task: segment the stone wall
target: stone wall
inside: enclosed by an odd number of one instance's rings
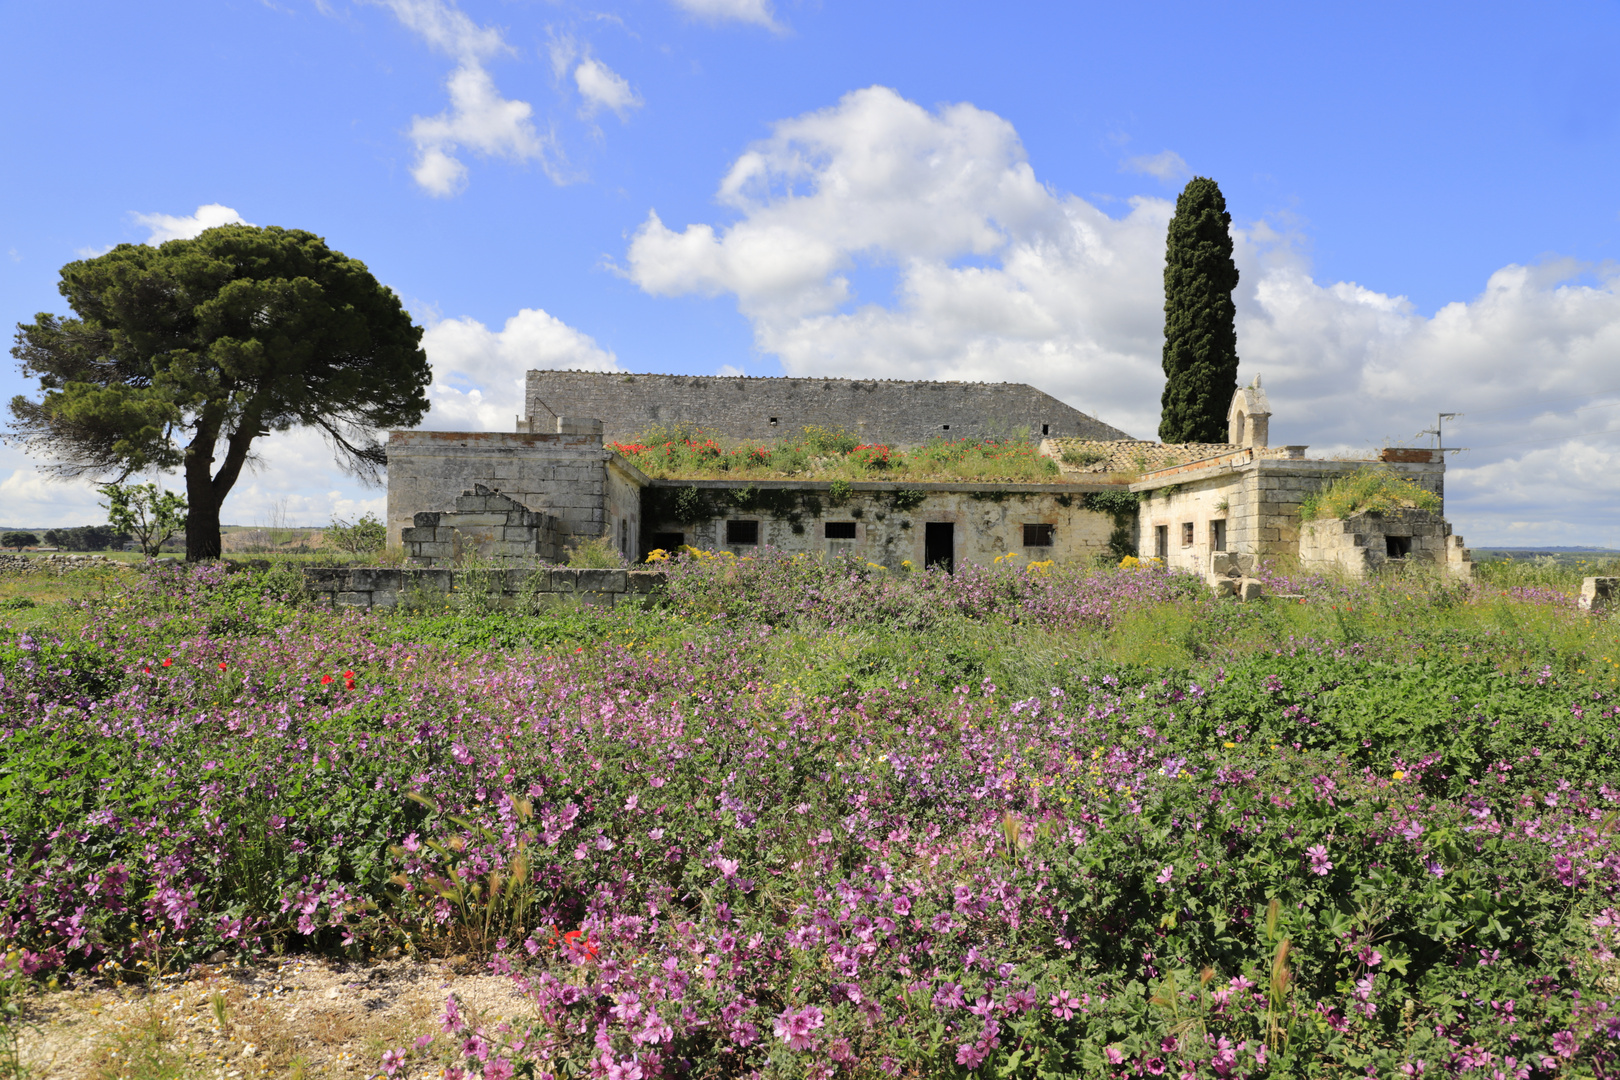
[[[646,544],[674,542],[670,534],[679,533],[681,542],[706,550],[726,550],[742,557],[768,546],[783,552],[855,557],[899,571],[905,561],[917,567],[925,566],[928,525],[950,523],[953,565],[988,564],[1012,551],[1020,562],[1053,560],[1059,564],[1084,565],[1107,553],[1115,524],[1111,514],[1085,508],[1085,496],[1098,488],[1055,484],[940,484],[860,483],[851,485],[847,496],[835,501],[828,482],[658,481],[643,495]],[[756,543],[728,543],[728,522],[755,523]],[[1050,544],[1026,545],[1025,525],[1049,527]],[[697,494],[695,513],[679,514],[683,489]],[[852,537],[828,537],[828,523],[853,533]]]
[[[519,569],[465,571],[437,568],[306,568],[303,573],[306,590],[317,600],[334,606],[364,610],[390,610],[417,597],[447,596],[453,590],[499,592],[497,603],[512,605],[521,599],[554,597],[560,602],[576,601],[590,607],[611,607],[618,603],[654,601],[661,593],[667,581],[664,572],[550,567],[532,567]]]
[[[1127,439],[1131,436],[1025,384],[622,374],[563,371],[528,371],[525,419],[518,430],[549,431],[556,415],[600,417],[607,441],[627,441],[653,424],[688,423],[708,427],[736,439],[764,441],[798,434],[806,424],[846,429],[863,441],[909,447],[937,437],[953,439],[1011,436],[1020,428],[1030,436]]]
[[[415,527],[415,514],[451,512],[461,494],[479,484],[514,499],[528,509],[555,519],[561,541],[604,536],[618,524],[610,518],[609,479],[611,473],[637,487],[647,478],[618,455],[603,449],[599,425],[568,424],[564,432],[537,434],[405,431],[391,431],[388,446],[387,542],[391,550],[401,548],[403,530]]]
[[[1339,571],[1358,578],[1393,566],[1424,562],[1442,567],[1451,573],[1465,577],[1472,573],[1471,558],[1460,537],[1453,535],[1451,527],[1438,513],[1409,508],[1384,512],[1368,511],[1342,519],[1323,519],[1302,523],[1299,544],[1299,560],[1304,569]]]

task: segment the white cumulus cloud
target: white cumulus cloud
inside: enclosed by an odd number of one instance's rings
[[[471,318],[446,319],[428,328],[422,343],[435,373],[429,391],[432,408],[424,426],[430,429],[512,431],[516,417],[524,412],[523,390],[526,372],[531,369],[621,370],[613,352],[601,348],[591,337],[541,309],[521,309],[498,332]]]
[[[714,22],[735,21],[755,24],[774,30],[779,29],[768,0],[673,0],[676,6],[695,16]]]
[[[383,0],[399,21],[431,46],[457,60],[457,66],[447,80],[450,108],[433,117],[414,117],[409,133],[417,149],[417,160],[411,171],[416,182],[433,197],[450,197],[465,188],[467,171],[461,152],[518,161],[538,160],[555,181],[562,182],[555,164],[555,141],[549,133],[540,133],[533,123],[533,107],[527,102],[503,97],[484,63],[488,58],[511,51],[498,30],[479,25],[446,0]]]
[[[794,375],[1027,381],[1138,435],[1152,437],[1158,420],[1165,230],[1174,207],[1166,198],[1138,197],[1120,218],[1040,182],[1011,123],[965,103],[929,111],[880,86],[848,94],[836,106],[777,123],[770,137],[744,151],[721,181],[717,196],[727,219],[672,229],[653,211],[631,240],[625,272],[649,294],[731,294],[754,328],[756,344]],[[1584,421],[1570,409],[1620,401],[1612,357],[1620,354],[1620,269],[1555,261],[1497,269],[1479,294],[1424,317],[1402,298],[1351,282],[1319,283],[1284,235],[1257,221],[1237,231],[1239,339],[1243,380],[1262,372],[1274,407],[1273,440],[1336,450],[1408,443],[1442,411],[1468,413],[1452,431],[1475,451],[1454,462],[1447,509],[1464,532],[1484,530],[1480,539],[1539,536],[1620,542],[1620,521],[1602,507],[1620,503],[1620,433],[1572,438],[1605,427],[1601,407]],[[877,301],[861,297],[853,283],[869,267],[893,271],[895,285]]]
[[[586,57],[574,70],[574,82],[585,103],[583,111],[587,117],[604,108],[611,110],[623,119],[629,110],[641,106],[642,102],[626,80],[595,57]]]
[[[156,246],[170,240],[193,238],[206,229],[227,224],[248,224],[235,209],[216,203],[199,206],[194,214],[183,216],[154,213],[149,214],[132,213],[133,220],[140,226],[149,230],[145,244]],[[96,254],[105,253],[97,250]]]

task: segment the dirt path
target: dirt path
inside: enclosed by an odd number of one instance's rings
[[[218,1077],[367,1078],[381,1075],[380,1063],[385,1050],[407,1050],[408,1058],[395,1077],[439,1078],[442,1067],[456,1059],[438,1024],[449,991],[488,1021],[531,1016],[532,1009],[507,978],[484,974],[470,961],[398,961],[353,965],[311,957],[258,965],[203,965],[152,988],[92,987],[41,994],[27,1002],[21,1048],[28,1077],[76,1080],[159,1080]],[[413,1048],[417,1038],[437,1036],[426,1049]]]

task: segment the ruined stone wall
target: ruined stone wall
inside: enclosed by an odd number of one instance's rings
[[[557,561],[564,557],[558,519],[531,511],[520,503],[481,484],[477,484],[456,499],[453,512],[420,512],[414,515],[412,527],[401,530],[407,559],[413,566],[459,566],[470,559],[485,563],[532,563],[538,560]]]
[[[606,441],[625,441],[654,424],[694,423],[740,440],[765,441],[798,434],[806,424],[845,429],[867,442],[909,447],[939,437],[953,439],[1013,436],[1020,429],[1029,436],[1125,439],[1130,436],[1025,384],[621,374],[564,371],[530,371],[527,377],[526,418],[519,430],[549,431],[557,415],[601,418]]]
[[[601,537],[608,529],[610,468],[629,478],[640,478],[639,472],[602,447],[600,434],[533,434],[391,431],[388,446],[388,546],[398,550],[404,528],[413,527],[416,513],[452,511],[460,494],[480,483],[514,499],[528,509],[556,519],[558,531],[566,538]]]
[[[722,481],[677,482],[657,481],[646,492],[646,542],[678,532],[683,542],[705,550],[726,550],[742,557],[767,546],[785,552],[832,556],[849,555],[896,570],[924,565],[927,523],[952,523],[954,564],[988,564],[1012,551],[1018,564],[1050,559],[1061,565],[1086,565],[1107,552],[1115,524],[1110,514],[1084,508],[1085,491],[1072,485],[914,485],[871,483],[853,485],[847,496],[835,502],[830,483],[794,482],[758,486]],[[702,517],[682,521],[674,504],[683,488],[705,496]],[[757,544],[728,544],[727,522],[757,522]],[[1027,546],[1024,525],[1051,525],[1051,545]],[[853,528],[854,538],[827,538],[828,522]]]
[[[1380,512],[1362,512],[1343,519],[1319,519],[1300,525],[1299,558],[1303,568],[1339,571],[1358,578],[1398,564],[1427,563],[1464,577],[1472,573],[1471,557],[1463,543],[1439,514],[1411,508]],[[1394,551],[1389,540],[1397,540]]]

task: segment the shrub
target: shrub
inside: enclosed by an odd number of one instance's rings
[[[1356,513],[1370,511],[1376,512],[1407,508],[1438,512],[1441,505],[1439,497],[1408,480],[1382,468],[1363,467],[1348,475],[1338,478],[1325,488],[1306,497],[1301,506],[1300,515],[1302,521],[1348,517]]]
[[[569,548],[567,566],[575,568],[617,569],[625,566],[625,559],[615,546],[611,537],[603,536],[579,541]]]

